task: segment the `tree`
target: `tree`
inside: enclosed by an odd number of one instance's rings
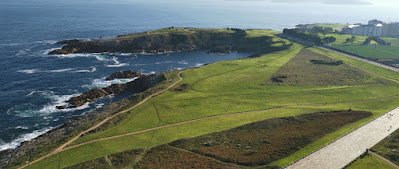
[[[322,42],[323,40],[323,43],[332,43],[336,41],[336,38],[332,36],[328,37],[323,38]]]

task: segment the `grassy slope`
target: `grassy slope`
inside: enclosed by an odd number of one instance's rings
[[[399,130],[398,130],[391,134],[391,137],[388,137],[383,140],[375,146],[372,149],[380,155],[385,157],[385,158],[398,165],[399,165],[399,151],[398,153],[399,145]]]
[[[193,69],[183,74],[184,80],[179,84],[188,84],[188,90],[181,92],[170,91],[152,99],[136,109],[131,111],[121,123],[108,129],[83,137],[76,142],[81,143],[89,140],[136,131],[158,126],[161,119],[160,126],[169,123],[173,123],[210,116],[255,110],[259,110],[288,105],[341,102],[375,99],[399,94],[398,85],[388,86],[342,86],[338,87],[298,86],[261,86],[270,76],[291,59],[303,48],[296,44],[288,50],[267,55],[259,58],[219,62],[199,69]],[[399,101],[398,97],[392,99],[364,102],[319,106],[310,106],[287,108],[269,111],[220,117],[161,129],[155,131],[98,142],[65,151],[56,156],[51,157],[32,166],[29,168],[56,168],[59,156],[61,166],[68,166],[106,155],[132,149],[150,147],[170,142],[182,138],[193,137],[232,128],[249,123],[271,118],[291,116],[319,111],[325,111],[341,109],[348,109],[369,111],[374,112],[374,116],[346,126],[333,133],[329,134],[288,157],[274,163],[274,165],[284,166],[297,159],[356,128],[378,116],[396,107]],[[399,81],[399,75],[393,72],[338,55],[316,49],[309,49],[317,52],[333,57],[360,69],[365,70],[372,75],[394,81]],[[270,35],[271,31],[249,31],[250,36]]]
[[[333,43],[331,45],[336,48],[356,54],[357,54],[364,57],[373,58],[399,58],[399,40],[396,38],[382,38],[387,42],[391,42],[392,46],[384,46],[378,45],[375,41],[371,41],[370,46],[360,45],[366,40],[367,36],[356,36],[355,35],[356,39],[354,43],[346,43],[346,39],[352,37],[353,35],[328,34],[327,34],[326,36],[332,36],[336,38],[337,40]],[[322,36],[324,35],[319,35]]]
[[[384,169],[394,169],[393,167],[388,164],[384,161],[373,155],[366,155],[365,157],[357,160],[345,169],[348,169]]]

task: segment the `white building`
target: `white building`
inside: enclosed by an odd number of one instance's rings
[[[346,34],[356,35],[361,36],[380,36],[382,35],[383,25],[381,21],[373,20],[368,22],[370,23],[366,25],[358,24],[348,26],[343,29],[343,32]]]
[[[351,25],[343,28],[342,30],[344,34],[356,35],[361,36],[399,36],[399,23],[385,23],[381,21],[375,20],[370,20],[367,25],[357,24]]]

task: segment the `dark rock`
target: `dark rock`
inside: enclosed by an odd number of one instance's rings
[[[117,79],[132,78],[142,76],[142,73],[140,72],[135,72],[132,70],[128,70],[126,71],[119,71],[106,78],[107,82],[108,81],[112,80]]]
[[[56,106],[56,108],[61,110],[62,109],[66,109],[68,107],[64,106]]]
[[[73,39],[71,40],[65,40],[57,42],[56,44],[67,44],[65,45],[70,44],[75,44],[80,42],[82,41],[77,39]]]
[[[152,75],[144,75],[139,72],[128,71],[123,72],[118,72],[109,77],[112,79],[118,77],[123,77],[132,76],[136,77],[137,74],[139,78],[129,83],[123,84],[114,84],[110,86],[104,88],[100,88],[92,89],[86,92],[81,95],[74,97],[65,102],[69,104],[69,106],[57,106],[57,109],[75,108],[83,105],[89,102],[91,102],[98,98],[101,98],[112,94],[117,95],[126,92],[131,92],[135,93],[142,92],[154,86],[160,82],[166,79],[162,74]]]

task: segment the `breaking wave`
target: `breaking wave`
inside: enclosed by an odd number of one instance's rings
[[[3,142],[5,141],[0,140],[0,151],[6,150],[9,149],[14,149],[19,146],[23,142],[31,140],[51,130],[51,128],[43,128],[45,129],[36,130],[30,133],[23,134],[21,135],[17,138],[8,143]]]
[[[116,79],[109,81],[106,80],[106,77],[102,77],[104,78],[98,79],[93,80],[92,84],[88,85],[83,85],[82,87],[91,89],[96,88],[102,88],[110,86],[113,84],[122,84],[134,81],[134,80],[138,79],[138,77],[122,79]]]

